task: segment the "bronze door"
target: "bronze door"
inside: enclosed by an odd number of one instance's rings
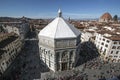
[[[65,70],[67,70],[67,63],[62,63],[62,71]]]

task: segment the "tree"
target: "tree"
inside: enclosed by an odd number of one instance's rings
[[[118,16],[116,14],[113,18],[113,19],[116,23],[118,20]]]

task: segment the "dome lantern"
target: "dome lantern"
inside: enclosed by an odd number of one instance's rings
[[[58,17],[62,17],[62,12],[60,8],[58,11]]]

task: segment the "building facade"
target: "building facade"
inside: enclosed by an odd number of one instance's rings
[[[96,47],[98,50],[98,51],[103,59],[110,62],[120,62],[120,28],[118,24],[116,26],[112,25],[106,26],[100,26],[88,27],[82,31],[81,40],[83,42],[88,42],[88,46],[89,44],[89,42],[93,42],[96,46]]]
[[[14,60],[21,50],[22,46],[22,42],[20,41],[20,37],[14,33],[3,33],[5,34],[1,34],[0,37],[0,74],[3,74],[5,71],[10,65]]]
[[[13,32],[19,35],[21,40],[21,42],[22,40],[24,44],[24,39],[25,39],[27,35],[30,30],[30,26],[28,22],[26,21],[25,23],[25,20],[22,20],[18,22],[0,22],[0,27],[1,25],[4,30],[4,32],[10,33]]]
[[[79,31],[73,26],[67,22],[62,18],[62,13],[59,9],[58,14],[59,14],[57,18],[56,18],[44,28],[42,29],[38,35],[39,39],[39,49],[40,57],[43,61],[51,70],[56,71],[60,71],[72,69],[75,65],[78,53],[77,55],[78,51],[79,52],[80,40],[81,35]]]
[[[99,49],[100,53],[104,58],[104,60],[110,61],[113,62],[120,62],[120,39],[115,38],[111,38],[107,37],[108,35],[107,36],[103,35],[102,35],[98,33],[96,36],[95,43],[97,48]]]
[[[21,37],[21,40],[24,40],[27,35],[27,34],[29,31],[30,30],[29,25],[28,23],[17,22],[15,23],[14,21],[13,23],[7,24],[4,26],[4,30],[5,28],[6,32],[10,33],[13,32],[17,34]]]

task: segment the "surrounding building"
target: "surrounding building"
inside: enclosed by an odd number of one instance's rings
[[[81,38],[81,42],[86,42],[90,41],[92,37],[95,37],[95,29],[94,31],[95,27],[91,27],[90,29],[83,29],[85,30],[81,31],[82,33]]]
[[[29,22],[27,18],[23,16],[23,17],[19,19],[19,22],[18,19],[15,19],[12,23],[12,18],[11,20],[10,18],[11,21],[5,22],[0,22],[0,26],[5,30],[3,31],[9,33],[13,32],[19,35],[21,40],[22,40],[24,44],[24,39],[26,38],[27,34],[30,30],[30,27]]]
[[[110,13],[106,12],[108,13],[105,13],[100,17],[99,22],[111,22],[112,21],[112,17]]]
[[[58,17],[56,18],[44,28],[42,29],[38,35],[39,39],[39,49],[40,57],[49,68],[54,71],[58,71],[69,70],[73,68],[75,66],[77,59],[79,51],[80,41],[81,43],[80,39],[81,35],[80,31],[76,29],[73,25],[69,24],[68,22],[63,19],[61,10],[59,10],[58,13]]]
[[[8,22],[6,23],[1,23],[3,24],[3,28],[4,28],[6,32],[10,33],[13,32],[17,34],[21,37],[21,40],[24,40],[27,35],[27,33],[28,33],[30,29],[29,28],[29,24],[28,23],[16,22],[10,22],[12,23]]]
[[[113,62],[120,62],[120,31],[119,33],[120,29],[118,26],[118,28],[104,27],[104,30],[98,31],[96,35],[95,42],[96,46],[99,50],[101,54],[104,58],[104,60],[107,60]]]
[[[4,33],[2,34],[1,32],[0,37],[0,74],[3,74],[5,71],[10,65],[19,53],[21,51],[22,43],[20,40],[20,38],[17,34],[13,33]]]
[[[96,46],[98,48],[99,52],[104,59],[105,60],[112,62],[120,62],[120,55],[119,57],[120,53],[120,28],[118,24],[116,25],[112,24],[108,26],[94,26],[88,27],[82,31],[80,32],[82,32],[81,39],[82,42],[93,42]]]

